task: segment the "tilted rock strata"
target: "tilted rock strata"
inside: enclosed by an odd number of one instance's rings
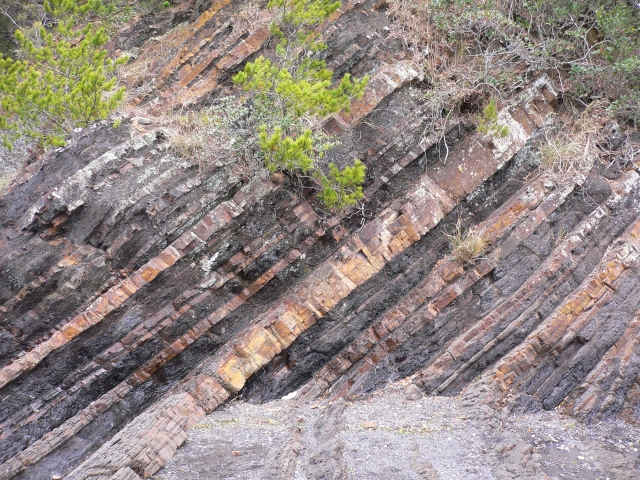
[[[527,409],[538,404],[549,409],[564,401],[565,410],[586,419],[620,415],[633,420],[638,402],[636,272],[637,173],[608,182],[595,175],[558,187],[543,177],[521,185],[535,167],[526,158],[529,140],[550,119],[558,100],[548,78],[541,76],[499,111],[499,121],[510,129],[507,139],[491,139],[457,126],[446,132],[448,153],[442,154],[439,135],[422,136],[427,113],[414,82],[422,80],[419,67],[405,60],[401,42],[388,36],[385,14],[360,3],[346,3],[319,31],[329,45],[327,61],[334,70],[372,75],[365,95],[349,112],[327,120],[323,128],[338,135],[344,145],[333,153],[338,161],[362,157],[372,178],[367,180],[363,217],[352,212],[345,218],[321,216],[282,185],[245,175],[236,165],[197,165],[175,155],[166,133],[154,127],[153,113],[205,101],[210,92],[227,87],[230,75],[265,47],[268,13],[244,28],[235,16],[243,5],[221,0],[205,7],[190,22],[171,30],[171,24],[196,7],[187,1],[158,22],[156,39],[141,38],[148,19],[137,19],[112,48],[138,48],[137,63],[168,46],[173,53],[149,66],[158,76],[133,102],[152,118],[150,127],[124,122],[134,134],[101,126],[78,134],[68,147],[29,167],[1,200],[0,275],[1,394],[0,417],[0,478],[49,478],[53,472],[84,479],[130,479],[158,472],[184,440],[189,427],[239,392],[267,400],[304,386],[299,396],[306,399],[328,391],[336,397],[370,391],[395,378],[409,376],[428,393],[456,393],[467,387],[464,399]],[[464,222],[491,240],[491,248],[475,264],[463,266],[447,257],[446,234],[462,213]],[[597,312],[607,315],[612,325],[600,323]],[[386,114],[391,105],[402,114]]]
[[[339,301],[380,271],[387,262],[399,254],[437,224],[442,217],[454,208],[455,202],[448,196],[443,188],[455,189],[457,184],[468,185],[472,182],[481,183],[481,178],[466,179],[464,174],[472,169],[460,169],[457,177],[448,177],[441,188],[425,174],[407,194],[405,202],[399,202],[395,208],[386,209],[374,220],[365,225],[359,233],[347,239],[339,250],[324,263],[318,266],[313,274],[287,294],[282,302],[276,304],[246,332],[232,342],[230,346],[198,367],[199,373],[188,380],[186,385],[212,384],[218,392],[224,386],[224,399],[242,389],[247,378],[269,363],[277,355],[283,352],[296,338],[337,305]],[[77,469],[74,475],[112,465],[121,465],[124,457],[133,467],[146,474],[154,474],[166,460],[157,461],[161,451],[168,448],[161,439],[149,447],[145,446],[131,433],[143,429],[136,420],[115,438],[100,449]],[[523,146],[527,137],[516,130],[520,135],[511,137],[511,146],[498,150],[494,173],[508,158],[519,143]],[[155,451],[156,456],[141,457],[140,450],[146,448]],[[547,88],[545,81],[532,86],[532,90]],[[523,95],[524,102],[537,97],[528,92]],[[508,157],[500,157],[506,150]],[[109,459],[114,454],[115,460]]]
[[[640,220],[635,220],[606,252],[594,270],[554,312],[519,345],[502,358],[470,388],[469,395],[477,389],[496,392],[491,402],[499,402],[510,392],[520,391],[533,392],[538,391],[542,398],[553,406],[570,395],[579,400],[567,409],[578,416],[598,418],[609,410],[617,411],[626,404],[627,396],[633,393],[631,386],[638,378],[638,357],[628,344],[638,343],[637,337],[638,277],[633,271],[637,267],[640,256]],[[610,387],[603,391],[601,382],[600,388],[581,394],[580,390],[593,390],[576,384],[576,368],[587,370],[596,369],[591,376],[597,376],[603,370],[611,369],[613,359],[618,364],[609,374]],[[574,350],[571,358],[548,378],[540,379],[534,367],[548,363],[549,358],[558,357],[568,349]],[[634,173],[630,180],[631,185],[636,186],[640,178]],[[609,354],[610,348],[620,356]]]
[[[16,209],[5,221],[4,270],[8,283],[3,310],[11,339],[0,378],[10,399],[1,415],[5,457],[21,452],[4,465],[10,475],[37,464],[27,475],[38,475],[49,467],[78,433],[116,411],[120,418],[129,403],[142,383],[158,381],[157,371],[196,341],[221,341],[229,322],[212,334],[208,329],[227,317],[276,276],[293,264],[325,234],[315,214],[303,203],[297,206],[279,192],[267,204],[291,213],[279,218],[279,232],[260,226],[268,233],[251,241],[232,241],[236,227],[227,223],[240,216],[241,227],[256,211],[275,186],[269,182],[256,181],[248,184],[226,169],[197,173],[190,163],[174,158],[164,132],[154,132],[126,141],[104,130],[86,132],[48,165],[42,162],[9,193],[7,204],[28,192],[34,203],[23,213]],[[167,282],[166,270],[177,278],[188,278],[168,303],[161,288],[153,285]],[[219,1],[196,20],[193,32],[201,31],[208,22],[218,26],[216,15],[226,4]],[[247,40],[229,50],[237,65],[255,50],[246,50]],[[38,274],[36,280],[21,278],[22,258],[27,254],[38,261],[25,267],[28,275]],[[98,152],[86,140],[102,136],[111,147]],[[377,97],[374,90],[367,93],[380,102],[392,92],[388,88]],[[64,358],[64,366],[49,375],[49,363],[56,364]],[[184,258],[189,255],[197,259],[196,275],[190,274],[195,265]],[[23,354],[15,355],[21,348],[16,339],[30,348]],[[340,239],[343,229],[336,227],[331,235]],[[62,254],[65,258],[52,266],[46,264]],[[194,323],[195,314],[214,310]],[[41,183],[37,169],[51,179]],[[183,62],[177,61],[167,66],[167,73]],[[101,443],[97,437],[88,442],[88,448]],[[349,9],[349,3],[336,14],[336,18]],[[185,42],[194,36],[177,34]],[[95,152],[99,154],[87,162],[83,159]],[[238,313],[248,321],[254,314]],[[54,451],[53,459],[38,462]],[[213,247],[208,259],[201,253]],[[407,69],[401,61],[397,68],[403,72]],[[153,108],[158,102],[151,99],[147,104]],[[62,163],[71,155],[71,166]],[[325,36],[337,30],[330,26]],[[233,35],[224,42],[234,44]],[[378,60],[372,53],[367,61]],[[176,98],[173,92],[163,97]],[[386,76],[396,67],[390,65]],[[71,302],[63,301],[71,293]]]
[[[434,322],[439,312],[494,268],[546,218],[545,214],[562,199],[572,192],[573,185],[553,194],[539,181],[524,189],[523,193],[497,211],[485,221],[486,228],[479,224],[476,232],[495,245],[508,229],[514,230],[508,237],[483,260],[466,272],[456,259],[449,259],[439,265],[390,310],[346,349],[319,371],[313,381],[305,386],[308,395],[314,397],[322,394],[326,388],[332,387],[332,395],[341,396],[350,392],[358,392],[359,381],[383,359],[402,344],[417,329],[429,322]],[[520,222],[519,226],[515,229],[514,222]],[[352,369],[357,363],[358,369]],[[351,369],[350,375],[344,375]]]
[[[415,241],[439,220],[454,204],[443,191],[433,196],[440,188],[425,175],[409,197],[410,201],[400,207],[411,220],[396,212],[387,210],[358,236],[344,246],[333,262],[328,263],[326,273],[314,276],[301,287],[301,292],[308,291],[307,297],[316,298],[315,303],[308,305],[283,305],[284,312],[274,309],[265,322],[269,330],[259,325],[251,330],[257,333],[253,338],[249,332],[244,349],[235,345],[234,350],[218,369],[217,378],[232,392],[241,389],[244,379],[262,366],[295,339],[297,335],[311,324],[297,326],[296,320],[302,319],[311,322],[333,307],[337,301],[379,270],[386,261]],[[209,320],[203,320],[171,345],[131,376],[127,382],[123,382],[117,389],[96,401],[98,408],[90,406],[23,452],[13,459],[21,463],[37,461],[75,434],[109,406],[130,392],[133,387],[146,380],[159,366],[168,361],[212,326]],[[152,268],[162,269],[167,268],[181,257],[177,248],[184,249],[195,241],[204,242],[215,229],[212,216],[205,216],[194,226],[161,252],[159,258],[173,252],[173,257],[156,264],[145,264],[133,277],[140,276],[143,281],[153,281],[157,273]],[[128,293],[132,295],[135,291],[126,292],[121,287],[129,283],[125,279],[102,295],[105,309],[113,308],[113,303]],[[147,465],[139,457],[138,449],[133,451],[137,454],[129,460],[140,470],[151,474],[160,466],[152,456],[142,457],[151,459]],[[76,326],[75,322],[82,321],[87,314],[71,321],[61,328],[62,332],[79,334],[84,324]],[[248,296],[246,292],[216,314],[219,318]],[[126,341],[121,347],[113,346],[108,353],[117,355],[130,341]],[[101,304],[99,299],[88,308],[89,313],[94,314],[95,306]],[[228,211],[228,203],[223,202],[217,209]],[[108,299],[118,292],[123,292],[110,303]],[[423,202],[425,206],[432,205],[431,209],[417,209]],[[139,439],[133,439],[137,446],[143,446]],[[260,349],[264,351],[261,357],[254,353]],[[20,470],[22,465],[18,464],[11,471]],[[52,345],[49,338],[43,344]],[[220,398],[224,399],[229,395],[225,392]],[[148,280],[141,275],[147,271]],[[242,358],[248,359],[249,363],[242,363]],[[265,342],[265,337],[271,340],[271,344]],[[99,458],[104,458],[104,454],[100,452]],[[214,379],[207,377],[217,386]],[[90,468],[85,465],[80,470]],[[120,459],[114,463],[119,466]],[[362,236],[371,233],[369,237]]]

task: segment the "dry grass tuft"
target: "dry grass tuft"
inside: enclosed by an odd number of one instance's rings
[[[203,111],[189,111],[184,114],[166,114],[162,119],[162,126],[168,134],[170,142],[170,152],[177,157],[197,164],[202,168],[208,164],[214,162],[232,163],[233,153],[229,144],[229,139],[225,139],[223,134],[219,134],[212,124],[213,120]]]
[[[125,86],[128,91],[137,89],[143,86],[150,81],[154,73],[151,67],[153,62],[150,58],[145,57],[130,60],[127,64],[121,67],[118,72],[118,76],[120,84]]]
[[[16,172],[11,172],[4,174],[0,174],[0,196],[4,194],[5,191],[15,176]]]
[[[450,243],[451,251],[451,257],[458,261],[461,265],[465,265],[471,263],[480,258],[487,250],[490,244],[489,240],[481,233],[469,230],[464,233],[459,223],[454,234],[447,234]]]
[[[552,179],[555,183],[562,184],[574,181],[577,175],[585,173],[590,169],[588,158],[581,142],[564,135],[559,135],[554,138],[547,135],[545,141],[538,148],[540,156],[539,165],[539,170],[541,174]]]
[[[604,126],[611,118],[602,105],[594,103],[581,113],[562,117],[557,123],[553,132],[544,132],[544,140],[538,144],[539,160],[539,173],[560,185],[575,183],[577,179],[584,177],[592,169],[598,150],[595,146],[600,140],[600,136]]]
[[[18,174],[21,169],[32,155],[32,149],[34,149],[33,141],[30,142],[27,136],[15,141],[12,152],[0,144],[0,196],[2,196]]]
[[[252,0],[243,6],[241,10],[234,15],[233,19],[234,25],[234,29],[241,31],[253,29],[271,20],[271,17],[268,10],[263,8],[260,2]]]

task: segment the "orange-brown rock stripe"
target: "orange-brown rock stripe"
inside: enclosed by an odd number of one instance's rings
[[[150,112],[155,115],[159,115],[177,106],[184,107],[197,102],[217,87],[219,83],[220,75],[227,70],[240,64],[249,56],[259,50],[270,37],[270,31],[268,27],[261,27],[250,33],[249,37],[234,47],[214,65],[211,68],[206,77],[190,85],[182,81],[166,91],[161,92],[159,100],[150,107]],[[212,53],[209,58],[211,62],[219,56]],[[143,101],[143,97],[139,97],[133,102],[137,104]],[[183,52],[175,56],[181,61]],[[189,47],[184,47],[183,51],[187,51]],[[238,39],[242,36],[238,35]]]
[[[117,308],[139,289],[151,281],[161,272],[173,264],[182,257],[182,253],[171,246],[165,249],[159,256],[153,259],[138,270],[133,276],[123,280],[95,300],[82,314],[78,315],[63,325],[57,333],[37,345],[33,349],[0,370],[0,388],[15,379],[21,374],[30,370],[52,351],[64,345],[82,332],[99,322],[109,313]]]
[[[301,253],[299,250],[294,249],[288,255],[273,266],[243,292],[233,298],[220,308],[194,326],[160,353],[151,359],[131,376],[129,382],[136,385],[148,379],[153,372],[172,359],[200,337],[213,326],[223,319],[261,289],[278,273],[300,257]],[[305,242],[300,250],[305,250],[309,248],[324,234],[324,230],[320,230]]]
[[[91,369],[100,367],[107,368],[128,353],[134,350],[147,339],[154,337],[157,333],[193,308],[232,278],[265,251],[285,238],[286,234],[282,233],[273,239],[272,243],[265,243],[259,240],[262,248],[252,251],[250,255],[245,255],[243,251],[238,254],[240,258],[238,264],[231,258],[228,272],[215,272],[217,281],[203,292],[199,290],[190,290],[183,292],[180,296],[183,300],[177,299],[129,332],[119,341],[103,353],[97,356],[91,363]],[[211,276],[202,283],[210,281]],[[223,271],[224,266],[219,269]]]
[[[208,21],[212,19],[218,11],[232,2],[232,0],[216,0],[209,9],[206,10],[186,29],[179,30],[179,37],[171,39],[174,44],[184,43],[194,37]],[[160,87],[182,62],[185,48],[188,52],[188,47],[184,47],[173,57],[159,75],[157,81]]]

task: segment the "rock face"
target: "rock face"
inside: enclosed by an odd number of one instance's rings
[[[268,44],[270,17],[260,12],[248,23],[241,3],[192,1],[134,21],[111,47],[135,51],[155,80],[142,86],[133,102],[144,121],[127,121],[117,130],[101,125],[78,134],[67,147],[26,168],[0,200],[0,478],[45,479],[56,473],[72,479],[133,479],[155,474],[174,454],[191,426],[237,394],[261,402],[297,391],[300,398],[347,397],[377,390],[390,381],[409,377],[415,386],[412,393],[461,395],[465,402],[522,411],[558,409],[586,421],[615,418],[640,421],[640,215],[640,175],[632,168],[602,177],[603,166],[596,162],[591,174],[560,185],[536,174],[535,137],[551,121],[559,101],[551,81],[542,74],[500,108],[499,121],[508,126],[509,136],[491,141],[459,124],[445,135],[423,136],[426,120],[420,67],[405,59],[401,40],[389,37],[386,14],[371,3],[346,2],[322,28],[328,65],[339,74],[372,75],[364,97],[347,113],[327,119],[324,128],[340,137],[342,144],[334,153],[336,164],[358,156],[368,167],[365,208],[342,217],[322,215],[279,181],[256,176],[235,165],[199,165],[174,154],[168,137],[152,120],[163,111],[206,103],[212,94],[228,89],[230,76]],[[459,221],[486,237],[491,245],[478,261],[464,266],[448,255],[448,235]]]

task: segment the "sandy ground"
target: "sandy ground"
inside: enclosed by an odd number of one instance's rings
[[[189,432],[189,439],[167,466],[153,477],[158,480],[217,479],[419,479],[441,480],[548,479],[605,480],[640,479],[640,428],[619,422],[584,425],[552,411],[525,415],[507,415],[479,405],[464,405],[459,398],[422,396],[415,388],[399,382],[370,397],[348,402],[341,400],[297,404],[295,397],[261,405],[236,401],[210,415]]]

